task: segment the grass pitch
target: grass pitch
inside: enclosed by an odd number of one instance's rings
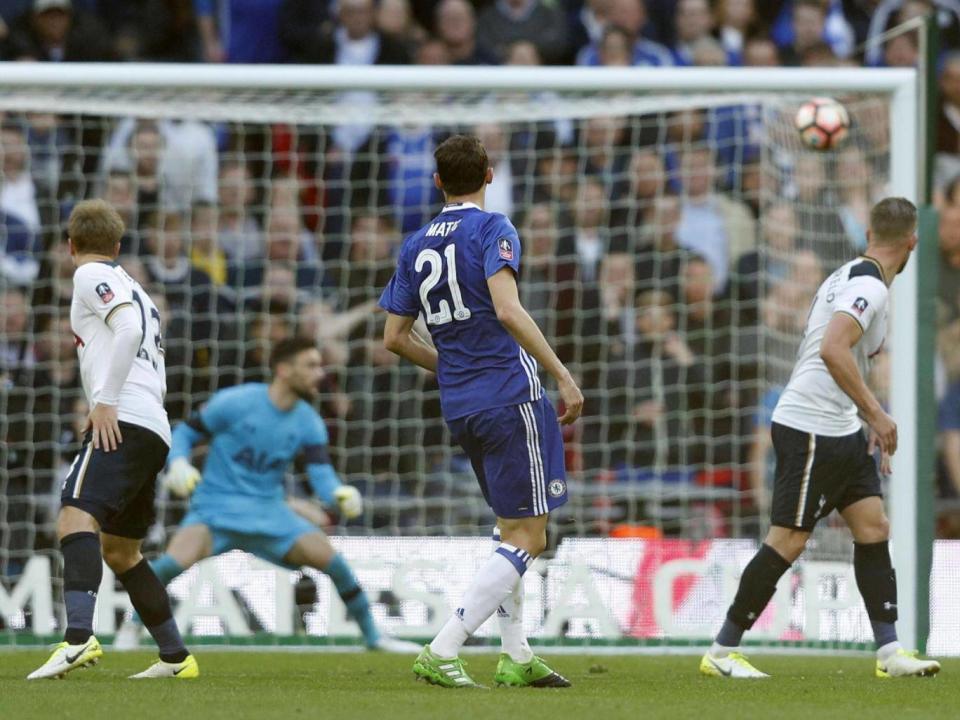
[[[573,688],[562,690],[444,690],[415,682],[411,673],[412,657],[370,654],[226,652],[198,649],[202,677],[194,681],[129,681],[125,676],[144,669],[154,657],[147,653],[115,653],[107,649],[98,668],[76,670],[63,680],[25,682],[24,677],[47,658],[44,651],[0,652],[0,719],[9,720],[100,718],[107,720],[180,720],[336,718],[391,720],[447,718],[451,720],[493,719],[606,720],[624,719],[707,720],[732,718],[786,720],[820,720],[881,717],[924,720],[960,718],[960,660],[946,661],[939,677],[931,679],[876,680],[872,675],[873,658],[825,657],[755,657],[757,666],[775,676],[768,680],[737,682],[699,676],[697,656],[628,656],[548,655],[552,665],[572,681]],[[495,654],[468,656],[469,670],[481,683],[491,680],[497,658]]]

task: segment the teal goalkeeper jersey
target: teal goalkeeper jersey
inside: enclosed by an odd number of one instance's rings
[[[299,458],[304,462],[312,487],[319,498],[329,505],[336,505],[332,493],[341,483],[329,460],[327,429],[319,414],[304,400],[285,413],[278,409],[269,398],[267,384],[251,383],[217,392],[191,419],[175,427],[169,461],[182,457],[189,459],[193,446],[205,437],[209,442],[209,451],[202,473],[202,478],[192,498],[190,509],[212,527],[246,533],[268,533],[276,530],[270,509],[285,501],[285,474],[292,462]]]

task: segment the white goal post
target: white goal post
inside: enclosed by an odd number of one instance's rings
[[[5,63],[0,74],[0,110],[30,111],[37,97],[64,99],[64,112],[95,113],[109,104],[109,92],[97,95],[94,103],[84,99],[85,91],[118,89],[147,95],[151,90],[186,91],[186,98],[231,91],[253,94],[274,92],[421,91],[616,93],[638,96],[731,93],[776,95],[782,93],[824,95],[862,92],[884,95],[889,99],[890,155],[890,193],[918,201],[918,155],[922,153],[918,75],[911,69],[669,69],[381,67],[162,65],[134,64],[63,64]],[[901,432],[889,499],[893,529],[894,561],[899,582],[900,637],[907,648],[919,645],[917,615],[928,611],[917,607],[917,584],[929,582],[918,569],[917,432],[919,415],[933,409],[918,407],[916,380],[918,355],[933,349],[918,347],[917,318],[921,290],[916,261],[911,261],[893,286],[891,406]],[[306,104],[298,108],[297,122],[306,122],[313,106]],[[175,106],[177,97],[167,100]]]

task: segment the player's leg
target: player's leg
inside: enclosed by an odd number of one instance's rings
[[[524,664],[529,662],[535,657],[523,628],[523,613],[524,587],[522,578],[518,578],[513,590],[504,600],[497,610],[498,623],[501,635],[501,641],[502,653],[507,655],[515,662]],[[492,538],[494,546],[494,551],[501,545],[502,539],[499,527],[494,527]]]
[[[102,471],[109,469],[108,455],[101,450],[94,448],[88,436],[80,453],[75,460],[65,481],[61,495],[62,506],[58,517],[57,532],[64,563],[64,599],[67,617],[67,627],[64,638],[44,664],[28,676],[28,679],[58,677],[78,667],[94,664],[103,652],[93,632],[93,619],[97,594],[102,578],[102,561],[99,534],[104,518],[110,515],[115,488],[98,476],[110,477]]]
[[[209,527],[200,522],[196,522],[188,515],[169,543],[164,554],[148,563],[164,589],[177,577],[196,563],[212,554],[213,550],[213,536]],[[143,623],[138,611],[134,610],[133,616],[122,623],[115,637],[113,647],[119,650],[131,650],[139,647]]]
[[[456,611],[417,660],[413,670],[420,678],[449,687],[474,685],[457,658],[461,647],[476,630],[513,595],[531,563],[546,548],[546,528],[549,511],[567,501],[559,426],[549,400],[540,402],[502,408],[471,416],[463,427],[456,426],[455,435],[470,457],[486,498],[497,515],[501,541],[478,572]],[[562,688],[570,683],[551,670],[539,658],[533,657],[524,665],[536,664],[537,684]]]
[[[382,638],[371,613],[369,600],[343,556],[337,553],[327,538],[322,532],[314,530],[300,535],[287,553],[282,558],[283,564],[292,567],[308,566],[319,570],[328,576],[336,589],[350,616],[359,626],[367,646],[372,649],[380,646]]]
[[[702,673],[713,676],[741,678],[761,678],[766,676],[751,665],[738,650],[744,633],[752,627],[774,595],[778,581],[802,552],[820,514],[825,510],[829,512],[822,490],[825,483],[829,483],[833,466],[830,442],[811,434],[801,432],[775,423],[771,429],[777,463],[771,511],[771,526],[762,545],[743,571],[736,595],[713,645],[701,660],[700,669]],[[810,498],[823,498],[822,504]],[[822,447],[816,447],[819,438]]]
[[[897,593],[896,578],[889,551],[889,525],[881,497],[869,496],[858,500],[842,509],[841,514],[850,529],[854,539],[854,565],[857,584],[867,610],[877,645],[877,660],[876,673],[878,677],[909,676],[927,676],[936,674],[941,666],[935,661],[918,659],[914,654],[905,652],[898,641],[895,623],[897,619]]]
[[[196,677],[196,662],[186,663],[191,654],[187,650],[172,614],[170,601],[164,585],[141,554],[142,539],[125,537],[104,532],[101,536],[104,559],[126,590],[137,613],[157,644],[161,661],[166,665],[175,666],[177,677]]]

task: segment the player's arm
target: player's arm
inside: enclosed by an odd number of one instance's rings
[[[191,456],[194,448],[199,444],[212,438],[216,432],[220,432],[228,427],[232,418],[238,417],[242,409],[232,390],[215,393],[206,404],[192,414],[188,420],[180,423],[173,429],[171,448],[168,456],[167,469],[162,481],[164,486],[171,492],[180,497],[189,497],[202,478],[200,471],[191,462]]]
[[[834,380],[843,392],[854,402],[861,416],[869,425],[873,431],[883,453],[893,456],[897,447],[897,430],[896,423],[883,409],[881,404],[870,390],[861,374],[852,351],[853,346],[860,340],[863,330],[858,320],[852,315],[842,310],[834,314],[828,325],[821,345],[820,356]]]
[[[521,347],[537,360],[557,382],[565,407],[564,415],[559,419],[562,424],[572,423],[580,416],[583,404],[583,396],[571,375],[561,362],[534,321],[521,304],[514,270],[510,267],[505,266],[487,278],[488,286],[498,319],[517,341]]]
[[[315,416],[314,421],[307,430],[308,434],[302,449],[303,459],[310,484],[316,496],[327,506],[336,507],[347,519],[354,519],[363,513],[363,503],[361,494],[356,488],[343,484],[330,461],[327,430],[319,416]]]
[[[392,352],[431,372],[436,372],[438,356],[437,350],[430,344],[424,341],[416,332],[414,327],[416,316],[398,315],[388,312],[384,332],[384,346]]]

